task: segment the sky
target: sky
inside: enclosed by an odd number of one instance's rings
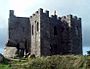
[[[57,11],[57,15],[60,16],[68,15],[69,14],[73,14],[75,16],[81,17],[82,19],[82,28],[83,40],[84,54],[86,54],[86,50],[90,50],[90,39],[89,35],[90,33],[90,29],[89,31],[90,27],[89,28],[90,24],[90,14],[89,16],[90,10],[90,0],[0,0],[0,13],[1,11],[0,16],[0,52],[2,52],[4,47],[5,47],[5,45],[8,39],[8,22],[9,14],[9,10],[13,10],[15,11],[15,15],[18,16],[22,16],[26,17],[24,16],[28,17],[30,16],[36,11],[40,8],[43,8],[45,10],[49,10],[50,12],[50,16],[52,13],[53,15],[55,10]]]

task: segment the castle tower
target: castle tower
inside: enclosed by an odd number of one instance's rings
[[[64,54],[69,54],[67,53],[74,54],[82,54],[82,31],[81,22],[81,18],[77,18],[76,16],[68,15],[61,18],[61,20],[63,25],[61,26],[65,28],[63,28],[62,37],[61,41],[63,41],[62,45],[63,47],[63,54],[65,50],[66,53]],[[65,26],[66,27],[64,27],[64,26]],[[65,44],[65,45],[64,46],[64,44]]]
[[[50,44],[49,43],[50,34],[49,31],[49,11],[46,11],[44,14],[43,9],[40,8],[38,11],[35,11],[37,12],[30,17],[31,27],[31,54],[35,54],[37,56],[45,55],[49,55],[50,54],[49,49]]]
[[[9,33],[7,34],[9,34],[8,41],[6,45],[5,51],[6,49],[7,52],[3,53],[8,57],[14,57],[16,55],[16,51],[19,55],[23,56],[24,54],[25,53],[30,52],[30,46],[31,42],[30,44],[31,40],[31,35],[30,37],[31,33],[30,35],[31,31],[30,29],[31,25],[30,27],[30,22],[28,17],[18,17],[14,15],[14,10],[10,10],[9,14],[8,25],[9,26],[8,29]],[[9,47],[11,49],[8,51]]]

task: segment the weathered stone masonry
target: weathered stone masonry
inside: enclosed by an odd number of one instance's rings
[[[18,17],[14,15],[14,11],[12,10],[10,10],[9,20],[8,24],[9,22],[9,38],[6,48],[7,50],[7,47],[16,47],[17,49],[18,54],[22,55],[22,56],[27,53],[34,54],[37,56],[43,56],[54,55],[61,54],[59,55],[68,54],[82,54],[82,33],[81,22],[81,18],[77,18],[76,16],[69,15],[61,17],[59,17],[56,15],[56,11],[50,18],[49,16],[49,12],[47,9],[44,13],[43,11],[44,10],[40,8],[39,10],[35,12],[32,16],[28,17]]]

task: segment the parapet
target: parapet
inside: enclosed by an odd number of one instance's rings
[[[61,20],[61,17],[59,17],[56,19]]]
[[[70,18],[72,19],[73,15],[70,14],[65,17]]]
[[[37,10],[40,12],[38,13],[43,13],[43,9],[41,8]]]
[[[14,10],[10,10],[10,13],[13,14],[14,14]]]
[[[32,15],[35,16],[35,14]]]
[[[14,10],[10,10],[9,13],[10,16],[14,15]]]
[[[41,15],[45,14],[44,15],[49,17],[49,11],[47,9],[44,13],[43,10],[41,7],[40,9],[37,9],[39,10],[32,14],[34,15],[30,16],[30,18],[31,18],[37,15]]]
[[[41,7],[38,11],[41,15],[44,14],[49,17],[49,11],[47,9],[44,13],[42,8]]]
[[[78,16],[73,16],[73,19],[76,20],[80,20],[81,22],[81,18],[76,17]]]
[[[51,15],[52,20],[53,19],[57,19],[57,15]]]
[[[78,19],[77,16],[73,16],[74,19]]]
[[[71,15],[67,15],[67,19],[68,18],[76,20],[81,20],[81,18],[79,18],[76,16],[74,16],[70,14]]]
[[[78,19],[81,21],[81,18]]]
[[[67,16],[62,16],[61,19],[61,21],[65,21],[67,18]]]
[[[56,11],[55,11],[53,16],[52,14],[50,18],[60,20],[65,21],[74,19],[72,20],[81,20],[81,18],[79,18],[76,16],[74,16],[70,14],[66,16],[59,17],[56,15]],[[44,12],[42,8],[39,8],[38,11],[37,11],[31,16],[29,17],[32,18],[38,15],[39,16],[43,15],[49,17],[49,11],[47,10]],[[14,14],[13,10],[12,13]]]
[[[47,10],[46,9],[45,13],[48,17],[49,15],[49,11]]]
[[[32,16],[29,17],[32,18]]]

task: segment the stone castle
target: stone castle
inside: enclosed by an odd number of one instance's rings
[[[17,51],[17,53],[22,55],[23,56],[28,53],[33,54],[36,56],[41,56],[56,55],[75,54],[82,54],[82,31],[81,22],[81,18],[79,18],[76,16],[69,15],[65,16],[59,17],[56,15],[56,11],[55,10],[54,15],[49,16],[49,12],[47,9],[44,13],[42,8],[39,9],[39,10],[35,12],[32,16],[28,17],[18,17],[14,15],[14,11],[12,10],[10,10],[9,18],[8,22],[9,28],[9,34],[8,41],[6,45],[5,51],[6,51],[5,53],[6,57],[8,53],[10,56],[8,57],[13,57],[12,54],[14,55]],[[16,52],[13,52],[14,51]]]

